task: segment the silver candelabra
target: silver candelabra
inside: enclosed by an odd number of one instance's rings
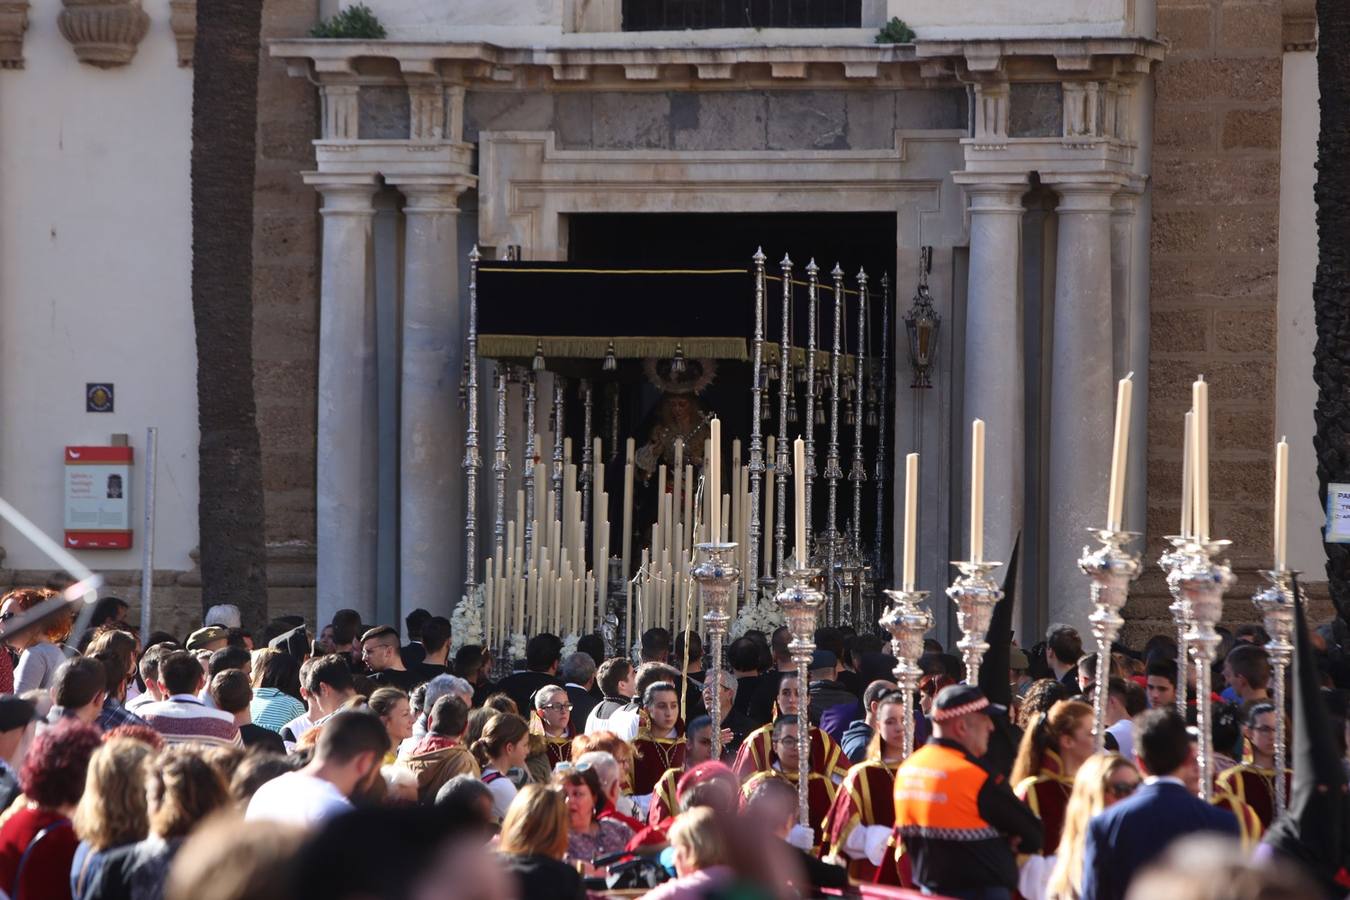
[[[1189,604],[1192,620],[1186,639],[1195,660],[1197,677],[1196,692],[1197,726],[1199,733],[1199,758],[1200,796],[1207,802],[1211,800],[1213,776],[1212,716],[1210,702],[1212,667],[1221,638],[1216,629],[1223,613],[1223,594],[1236,580],[1226,561],[1216,562],[1213,557],[1225,550],[1231,542],[1194,540],[1185,547],[1185,558],[1180,567],[1180,587]]]
[[[933,614],[923,605],[928,595],[928,591],[885,590],[892,603],[880,618],[880,625],[890,633],[892,653],[898,661],[894,673],[903,696],[904,735],[903,740],[903,757],[908,758],[914,750],[914,725],[913,697],[923,672],[918,663],[923,651],[924,637],[934,624]]]
[[[712,739],[713,760],[721,759],[722,749],[721,735],[723,712],[721,705],[721,673],[723,662],[723,646],[729,620],[728,609],[741,573],[733,561],[737,543],[708,542],[695,545],[703,557],[691,573],[699,587],[701,602],[705,611],[704,621],[711,650],[711,670],[714,686],[711,697]]]
[[[989,576],[1002,562],[966,561],[952,562],[962,573],[945,592],[956,605],[958,626],[963,635],[956,645],[961,650],[965,669],[965,683],[977,686],[981,662],[989,647],[986,639],[994,608],[1003,596],[1002,590]]]
[[[809,666],[815,647],[814,635],[819,613],[824,601],[824,595],[815,585],[821,575],[819,569],[798,569],[786,574],[784,586],[774,597],[784,615],[787,627],[792,636],[788,648],[797,670],[799,696],[798,713],[798,788],[799,824],[811,828],[809,808],[810,746],[809,688]]]
[[[1120,613],[1127,600],[1129,584],[1141,571],[1140,555],[1126,552],[1122,547],[1139,537],[1137,533],[1095,528],[1092,532],[1101,545],[1095,552],[1086,546],[1078,563],[1080,570],[1092,580],[1091,595],[1094,610],[1089,619],[1097,647],[1096,683],[1094,694],[1094,737],[1097,752],[1104,751],[1111,647],[1124,623]]]
[[[1167,536],[1172,548],[1159,558],[1158,564],[1167,574],[1167,583],[1173,600],[1168,609],[1172,616],[1177,634],[1177,666],[1176,707],[1179,715],[1185,718],[1188,704],[1189,670],[1189,656],[1186,639],[1192,623],[1189,602],[1181,589],[1181,567],[1186,558],[1185,549],[1192,539],[1184,536]]]
[[[1286,672],[1292,658],[1294,647],[1292,641],[1295,622],[1292,583],[1297,573],[1289,570],[1270,570],[1262,573],[1271,583],[1253,597],[1253,603],[1263,616],[1263,625],[1270,637],[1266,646],[1273,668],[1275,718],[1274,787],[1275,815],[1281,815],[1288,805],[1285,776],[1287,749],[1286,720]]]

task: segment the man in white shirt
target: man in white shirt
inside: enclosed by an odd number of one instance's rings
[[[364,710],[345,710],[330,716],[323,726],[312,761],[301,770],[282,775],[262,785],[250,801],[244,818],[248,821],[271,821],[311,828],[352,808],[349,798],[357,792],[366,790],[380,774],[380,764],[391,746],[387,731],[378,716]]]

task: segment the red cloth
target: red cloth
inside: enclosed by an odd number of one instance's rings
[[[459,743],[459,739],[433,734],[428,734],[415,745],[410,756],[414,756],[446,749]]]
[[[55,823],[66,822],[53,828],[29,857],[24,867],[22,895],[47,900],[71,900],[71,865],[78,842],[73,829],[61,814],[43,809],[25,808],[14,814],[0,830],[0,885],[11,897],[18,893],[14,882],[23,853],[39,832]]]
[[[606,809],[596,815],[597,820],[604,820],[611,819],[627,826],[635,834],[645,828],[644,824],[637,820],[620,812],[612,807],[606,807]]]
[[[5,647],[0,647],[0,694],[9,694],[14,692],[14,663],[9,651]]]

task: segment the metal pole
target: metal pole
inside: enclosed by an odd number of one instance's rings
[[[553,518],[562,521],[562,492],[564,463],[563,455],[565,424],[565,379],[555,372],[553,394],[554,420],[554,437],[552,483],[554,495],[554,503]]]
[[[477,534],[476,522],[478,474],[482,464],[479,448],[478,431],[478,413],[479,393],[478,389],[477,316],[476,310],[477,282],[480,253],[476,244],[469,253],[470,268],[467,349],[468,382],[466,392],[467,420],[464,463],[465,475],[465,595],[471,594],[476,586]]]
[[[711,669],[709,673],[713,681],[710,713],[712,721],[712,759],[720,761],[722,753],[721,726],[723,716],[720,695],[724,641],[729,620],[728,607],[741,572],[734,563],[737,543],[705,542],[697,545],[697,550],[702,552],[703,558],[691,573],[699,588],[700,596],[705,612],[703,616],[711,651]]]
[[[154,565],[155,521],[155,498],[157,474],[157,445],[158,427],[147,427],[146,448],[144,502],[144,531],[142,541],[142,566],[140,592],[141,632],[142,643],[147,642],[151,631],[152,593]]]
[[[826,531],[828,543],[826,554],[825,579],[825,592],[830,601],[834,622],[838,622],[840,617],[839,602],[834,572],[837,552],[837,506],[838,484],[843,475],[840,465],[839,450],[839,409],[841,397],[840,386],[841,343],[843,323],[844,289],[844,273],[837,263],[832,271],[834,294],[834,311],[832,340],[830,386],[831,391],[829,440],[824,476],[828,482],[827,526]]]
[[[812,257],[806,268],[808,279],[808,329],[807,333],[805,403],[802,430],[804,447],[805,479],[807,487],[805,501],[806,533],[807,547],[803,549],[807,559],[799,560],[799,566],[810,566],[812,544],[814,540],[812,487],[816,476],[815,457],[815,357],[817,346],[818,284],[818,267]]]
[[[793,263],[786,253],[780,264],[783,280],[779,365],[779,415],[775,465],[776,469],[775,480],[775,560],[771,570],[779,579],[788,568],[785,555],[787,508],[787,485],[790,474],[790,458],[788,436],[788,419],[790,376],[792,280]]]
[[[505,528],[505,489],[506,475],[509,470],[507,435],[507,397],[508,371],[505,365],[498,365],[496,375],[496,415],[493,472],[494,476],[494,511],[493,552],[496,559],[501,559],[504,552]]]
[[[853,487],[852,506],[852,546],[854,559],[862,563],[861,518],[863,483],[867,480],[864,465],[863,446],[865,371],[866,354],[865,339],[866,313],[868,294],[868,275],[861,269],[856,277],[859,289],[859,298],[856,353],[854,359],[855,380],[853,401],[854,415],[854,437],[853,458],[849,479]],[[861,571],[857,580],[857,591],[861,590]],[[858,614],[855,609],[855,623]]]
[[[1274,757],[1275,781],[1274,787],[1276,816],[1286,810],[1288,800],[1284,773],[1287,766],[1287,740],[1285,707],[1286,697],[1285,676],[1294,648],[1291,640],[1295,623],[1291,580],[1298,574],[1288,570],[1271,570],[1263,573],[1271,583],[1253,597],[1253,603],[1262,614],[1264,626],[1271,639],[1266,645],[1272,665],[1276,736]]]
[[[874,550],[875,569],[874,575],[878,581],[884,581],[886,574],[884,562],[890,555],[883,550],[884,534],[884,486],[886,479],[886,443],[888,399],[889,325],[890,296],[889,291],[889,275],[884,273],[881,280],[883,292],[880,359],[880,369],[877,388],[878,396],[878,429],[874,475],[874,488],[876,507]]]
[[[1092,580],[1090,594],[1094,610],[1089,619],[1097,645],[1096,683],[1093,697],[1095,746],[1098,754],[1105,749],[1106,723],[1106,708],[1109,692],[1110,653],[1123,622],[1120,612],[1127,600],[1129,583],[1140,573],[1139,555],[1126,552],[1122,547],[1139,536],[1133,533],[1101,528],[1093,532],[1102,546],[1096,551],[1084,553],[1078,562],[1080,570]]]
[[[764,334],[765,267],[766,257],[760,247],[753,256],[754,272],[754,332],[752,342],[751,432],[748,468],[751,490],[750,513],[746,570],[744,577],[746,603],[754,603],[758,595],[757,577],[759,569],[761,479],[765,470],[761,434],[762,387],[761,383]],[[720,727],[720,723],[715,723],[714,727]]]
[[[523,532],[523,558],[527,561],[531,559],[534,538],[533,525],[536,513],[535,506],[535,457],[539,449],[536,442],[537,375],[533,370],[526,370],[523,375],[524,389],[525,424],[525,444],[523,454],[521,475],[525,501],[525,522],[517,524],[518,532]]]
[[[581,379],[580,386],[583,402],[583,441],[581,478],[582,482],[582,523],[583,553],[591,534],[591,521],[593,517],[591,485],[594,459],[593,446],[593,408],[594,404],[593,387],[591,379]],[[592,560],[594,570],[599,571],[598,561]],[[584,561],[580,563],[584,574]]]

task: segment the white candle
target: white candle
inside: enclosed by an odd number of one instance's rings
[[[805,510],[806,492],[804,441],[799,437],[794,440],[793,449],[794,499],[794,546],[795,566],[799,569],[805,568],[807,556],[807,527]]]
[[[631,545],[634,490],[634,466],[631,455],[633,440],[629,439],[628,444],[630,455],[624,470],[624,478],[621,546],[622,574],[625,581],[630,577]]]
[[[1194,426],[1193,422],[1194,416],[1192,411],[1187,411],[1184,417],[1184,437],[1180,537],[1191,537],[1194,533],[1193,502],[1194,498],[1193,483]]]
[[[688,517],[682,516],[682,490],[692,493],[691,486],[683,478],[683,455],[684,444],[683,440],[677,438],[674,443],[674,460],[671,472],[672,482],[672,508],[676,518],[672,525],[672,530],[683,534],[684,520]]]
[[[720,468],[721,425],[719,418],[713,418],[710,423],[710,445],[711,457],[707,462],[709,475],[706,486],[708,497],[712,499],[712,509],[717,510],[720,503],[721,493]],[[715,514],[711,521],[715,523],[717,518]]]
[[[1274,569],[1281,572],[1287,570],[1287,526],[1288,504],[1288,448],[1287,438],[1283,437],[1276,447],[1276,475],[1274,497]]]
[[[1129,429],[1132,400],[1132,372],[1118,382],[1118,387],[1107,515],[1107,528],[1116,532],[1121,530],[1128,454]]]
[[[973,420],[971,435],[972,439],[971,456],[972,463],[971,480],[970,561],[975,562],[983,562],[983,532],[984,496],[985,422],[978,418]]]
[[[909,453],[906,458],[905,507],[902,588],[906,591],[914,591],[916,582],[915,573],[917,533],[917,514],[919,463],[919,453]]]
[[[1202,541],[1209,541],[1209,502],[1208,479],[1209,470],[1208,401],[1208,386],[1202,374],[1193,385],[1193,397],[1194,457],[1193,482],[1194,502],[1193,506],[1195,535]]]

